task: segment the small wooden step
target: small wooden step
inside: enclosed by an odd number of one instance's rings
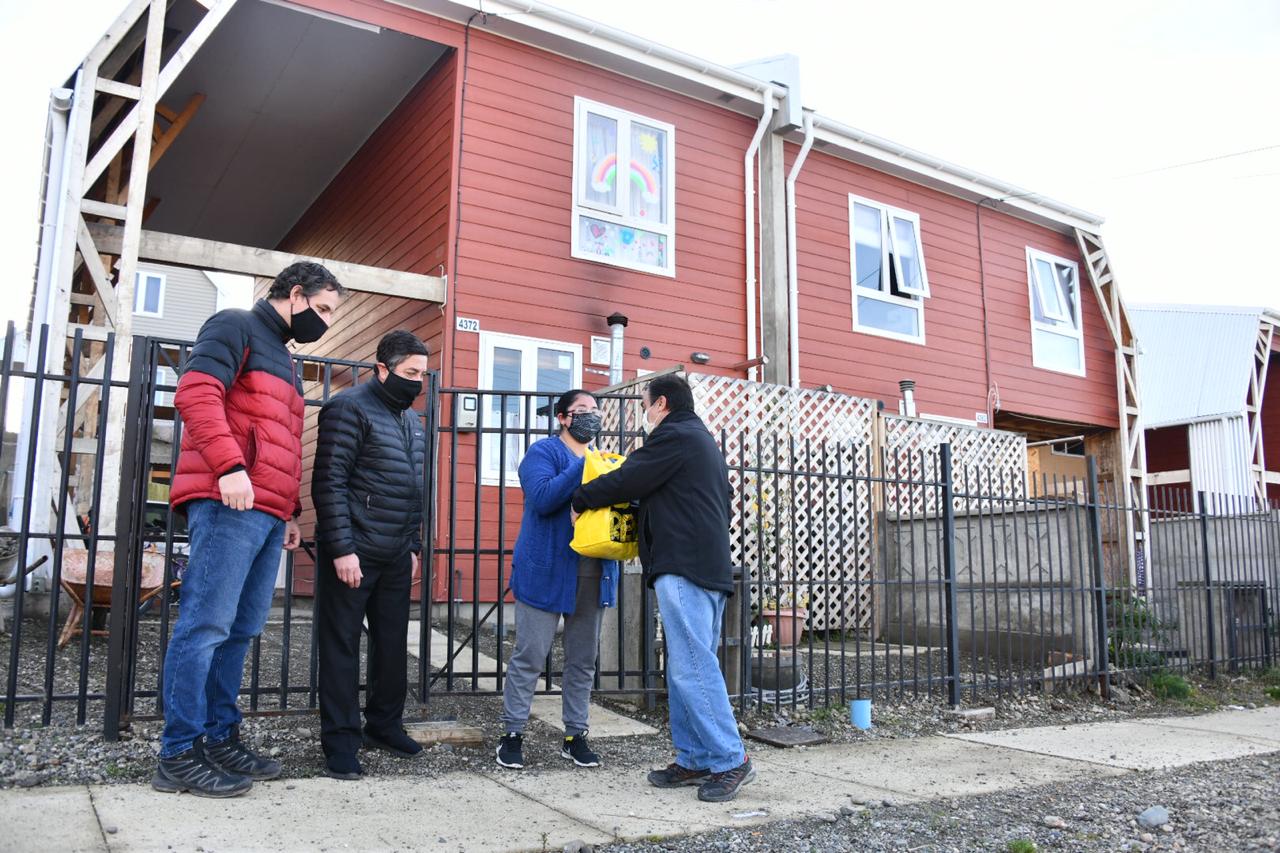
[[[478,727],[463,725],[455,721],[427,721],[423,722],[406,723],[405,730],[411,738],[420,744],[428,746],[440,743],[446,743],[459,746],[484,746],[484,732]]]

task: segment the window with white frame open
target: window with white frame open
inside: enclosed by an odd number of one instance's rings
[[[480,388],[487,392],[526,392],[518,394],[484,393],[481,397],[481,424],[484,430],[480,440],[482,483],[489,485],[503,484],[519,487],[517,472],[525,450],[531,442],[547,435],[555,427],[551,408],[556,398],[563,392],[581,385],[582,369],[582,345],[519,336],[482,332],[480,336]],[[506,435],[489,431],[505,426]]]
[[[1027,247],[1028,278],[1031,315],[1033,359],[1034,367],[1083,376],[1085,371],[1078,264],[1073,261],[1055,256]]]
[[[855,331],[921,344],[925,342],[924,305],[930,294],[923,252],[918,214],[850,194],[849,199],[853,324]]]
[[[578,97],[575,103],[573,196],[571,256],[651,273],[675,276],[674,126]]]
[[[134,314],[142,316],[162,317],[166,279],[163,274],[139,271],[136,275],[135,282],[135,303]]]

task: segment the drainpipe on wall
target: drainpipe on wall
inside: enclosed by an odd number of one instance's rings
[[[746,314],[746,362],[753,362],[757,357],[757,325],[755,292],[757,285],[755,262],[755,219],[756,207],[755,176],[753,170],[754,161],[762,140],[772,120],[774,109],[774,89],[767,86],[763,91],[763,112],[747,151],[744,156],[745,208]],[[758,379],[758,368],[754,366],[748,370],[748,378],[753,381]]]
[[[788,268],[788,313],[789,375],[791,388],[800,386],[799,349],[798,263],[797,256],[796,210],[797,205],[795,187],[799,173],[814,142],[814,121],[812,113],[805,113],[803,120],[804,141],[786,180],[787,248]]]

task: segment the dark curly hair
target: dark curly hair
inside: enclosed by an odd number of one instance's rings
[[[311,296],[323,290],[332,290],[337,292],[340,297],[345,297],[349,292],[325,266],[314,262],[296,262],[283,269],[275,278],[267,293],[269,299],[279,299],[288,298],[294,286],[302,286],[303,296]]]

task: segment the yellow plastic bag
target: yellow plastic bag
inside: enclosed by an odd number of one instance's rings
[[[580,555],[602,559],[625,561],[638,557],[638,535],[636,515],[626,503],[613,506],[587,510],[579,518],[575,526],[571,548]],[[625,460],[625,456],[588,449],[584,464],[583,483],[589,482],[602,474],[617,469]]]

